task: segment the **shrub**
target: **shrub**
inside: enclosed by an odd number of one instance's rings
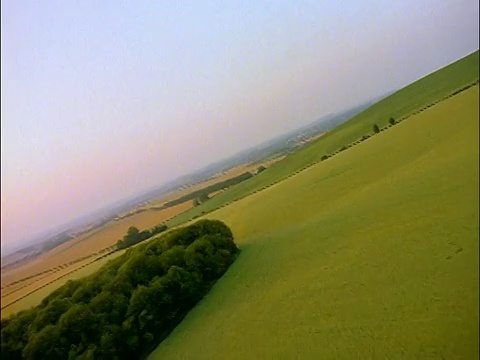
[[[200,300],[234,260],[239,250],[233,240],[233,233],[224,223],[214,220],[201,220],[191,226],[176,230],[150,242],[128,250],[125,254],[109,262],[97,272],[83,279],[68,282],[52,293],[38,306],[1,321],[1,354],[9,359],[45,359],[89,358],[100,359],[140,359],[162,340],[195,304]]]
[[[380,131],[379,126],[376,124],[373,125],[373,130],[375,134],[379,133]]]
[[[167,228],[166,224],[162,224],[154,227],[149,230],[145,230],[140,232],[137,228],[132,226],[127,230],[127,234],[122,239],[117,241],[116,246],[117,249],[124,249],[143,241],[166,230]]]

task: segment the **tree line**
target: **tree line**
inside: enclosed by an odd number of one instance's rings
[[[190,226],[173,230],[158,238],[129,249],[122,255],[110,261],[94,274],[78,280],[71,280],[44,298],[41,304],[31,309],[22,311],[1,321],[1,355],[6,359],[142,359],[164,339],[173,328],[185,315],[208,291],[216,280],[221,277],[236,257],[239,251],[233,240],[232,231],[219,220],[202,220]]]
[[[128,229],[126,234],[122,239],[117,241],[117,249],[123,249],[129,247],[167,230],[167,226],[163,224],[151,228],[150,230],[139,231],[139,229],[133,226]]]
[[[235,185],[248,179],[254,176],[251,172],[246,172],[239,175],[219,182],[208,186],[202,189],[197,190],[187,194],[174,200],[172,200],[164,204],[161,208],[166,208],[174,206],[182,203],[188,201],[193,200],[205,194],[209,194],[216,191]]]

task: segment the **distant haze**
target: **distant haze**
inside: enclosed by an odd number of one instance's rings
[[[256,2],[184,1],[180,2],[144,1],[6,1],[1,2],[1,236],[3,247],[169,180],[317,119],[403,86],[478,49],[479,1],[274,1]]]

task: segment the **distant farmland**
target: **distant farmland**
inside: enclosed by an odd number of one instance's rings
[[[198,218],[220,219],[231,228],[242,253],[202,301],[197,305],[151,355],[150,359],[240,359],[419,358],[475,358],[478,354],[478,293],[479,119],[478,52],[469,56],[395,93],[298,151],[289,155],[263,172],[219,193],[194,209],[191,202],[166,221],[170,229]],[[92,259],[82,259],[64,269],[62,261],[73,262],[91,243],[98,233],[90,238],[72,240],[28,265],[10,274],[10,284],[20,278],[26,282],[10,286],[8,291],[28,285],[14,294],[26,296],[3,312],[1,316],[35,305],[46,295],[66,281],[90,274],[118,253],[86,266]],[[57,272],[41,274],[42,278],[30,277],[35,269],[49,270],[42,261],[55,265]],[[151,210],[125,217],[121,224],[144,218]],[[108,238],[115,243],[124,233]],[[1,300],[12,300],[12,293],[4,295]],[[40,285],[39,291],[28,293]]]
[[[193,201],[185,195],[206,188],[211,187],[216,183],[221,182],[239,175],[247,171],[253,171],[261,165],[268,166],[278,161],[280,157],[253,164],[248,164],[230,169],[217,177],[168,194],[160,199],[153,199],[151,203],[137,209],[133,209],[133,213],[121,214],[122,218],[115,221],[111,221],[99,228],[84,234],[62,244],[35,259],[29,261],[14,268],[2,270],[2,317],[4,317],[37,304],[51,291],[64,284],[67,280],[87,275],[99,268],[98,264],[104,261],[89,264],[97,257],[115,248],[117,240],[122,238],[130,226],[136,226],[141,230],[150,228],[170,219],[193,207]],[[171,202],[182,197],[187,197],[188,199],[178,204],[157,210],[155,208],[167,202]],[[134,213],[140,209],[141,212]],[[214,192],[211,196],[217,195]]]
[[[149,228],[158,224],[165,220],[182,212],[191,207],[192,203],[185,203],[160,211],[147,211],[119,221],[108,224],[92,235],[87,234],[77,239],[72,240],[50,251],[39,258],[16,269],[13,269],[2,274],[2,307],[17,297],[22,295],[38,287],[39,283],[38,280],[44,283],[55,279],[59,275],[57,272],[51,271],[42,276],[40,280],[37,276],[21,282],[18,285],[5,288],[8,284],[39,273],[57,268],[72,268],[80,266],[89,261],[88,259],[74,264],[69,263],[86,256],[93,255],[102,250],[115,244],[126,232],[129,226],[135,225],[141,229]],[[22,289],[13,293],[11,291],[19,287],[23,287]]]
[[[112,254],[100,260],[89,263],[80,264],[72,268],[66,269],[65,271],[56,273],[54,277],[47,279],[43,278],[37,283],[33,286],[20,293],[16,293],[12,300],[12,297],[7,297],[2,300],[2,306],[7,306],[2,309],[2,317],[7,317],[20,311],[37,305],[47,296],[53,291],[61,286],[69,280],[79,279],[89,275],[99,269],[109,261],[123,254],[123,250]],[[6,301],[13,302],[8,307]],[[37,290],[32,292],[32,289]]]
[[[232,203],[205,216],[223,220],[231,227],[242,250],[238,259],[210,293],[151,355],[150,359],[240,359],[419,358],[449,358],[468,359],[478,357],[479,282],[478,269],[479,101],[478,52],[401,91],[354,118],[329,135],[279,163],[254,179],[216,197],[217,202],[230,196]],[[275,181],[285,169],[301,169],[315,158],[319,158],[327,153],[336,155],[280,182]],[[390,116],[404,120],[367,140],[356,142],[377,122],[384,128]],[[250,196],[246,191],[255,187],[254,180],[262,190]],[[457,92],[473,81],[478,84]],[[337,153],[336,149],[346,145],[346,150]]]
[[[402,89],[390,96],[382,100],[326,134],[319,139],[287,157],[286,159],[271,166],[265,171],[256,177],[248,180],[219,195],[203,205],[190,210],[166,223],[170,226],[175,226],[205,212],[210,211],[260,190],[289,176],[321,160],[324,155],[330,155],[338,151],[344,146],[353,144],[364,136],[372,133],[372,125],[377,124],[382,128],[388,124],[390,117],[400,119],[414,114],[478,80],[478,74],[479,52],[478,51]]]

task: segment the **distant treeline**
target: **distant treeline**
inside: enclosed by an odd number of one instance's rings
[[[19,264],[35,258],[64,243],[74,238],[73,236],[65,233],[62,233],[55,236],[49,240],[39,245],[35,245],[24,248],[15,253],[22,253],[27,255],[13,262],[9,263],[2,267],[2,269],[8,269],[13,267]]]
[[[245,172],[235,177],[216,183],[199,190],[190,193],[174,200],[168,202],[163,205],[162,208],[172,207],[172,206],[180,204],[193,199],[199,198],[203,196],[222,189],[235,185],[250,178],[254,176],[251,172]]]
[[[202,220],[190,226],[174,230],[157,239],[128,250],[125,254],[109,262],[95,273],[85,278],[68,282],[45,298],[38,307],[20,312],[9,318],[1,321],[1,349],[2,359],[142,359],[162,340],[185,315],[208,291],[234,260],[239,250],[235,244],[231,230],[219,220]]]
[[[139,231],[139,229],[135,227],[131,226],[127,231],[126,235],[122,239],[117,241],[117,249],[123,249],[129,247],[147,239],[166,230],[167,226],[162,224],[154,227],[149,230]]]
[[[40,248],[41,253],[44,253],[74,238],[74,236],[67,234],[59,234],[52,239],[42,244]]]

